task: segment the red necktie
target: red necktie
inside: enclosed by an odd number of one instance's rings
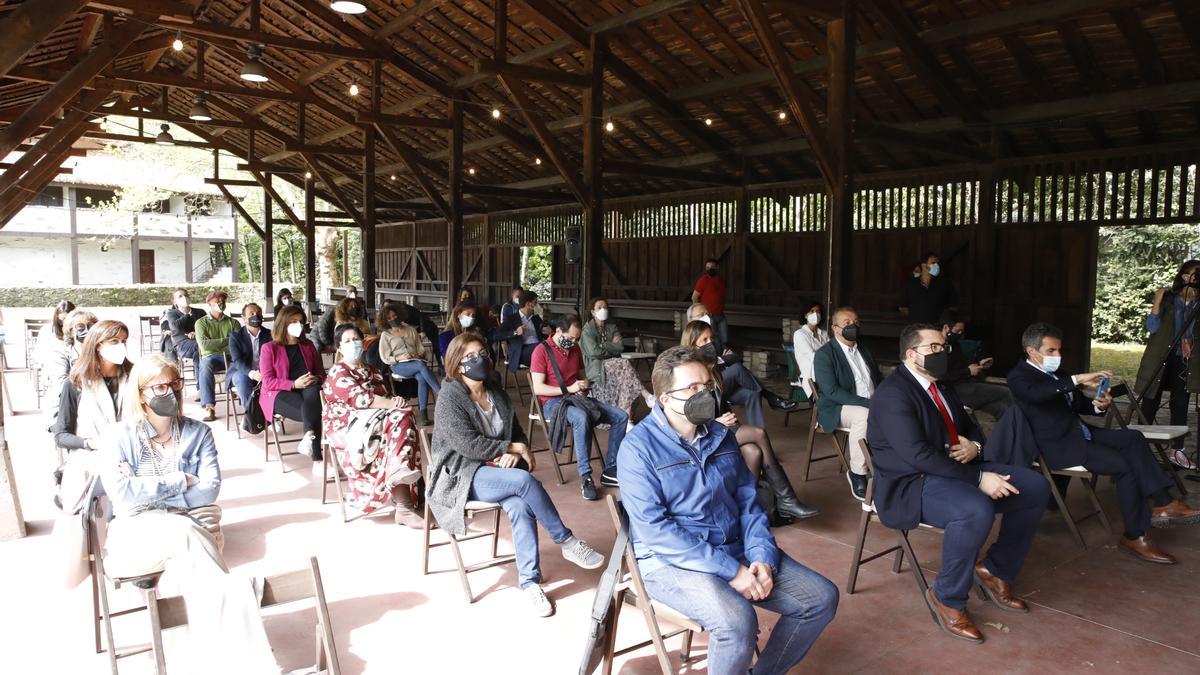
[[[929,390],[939,411],[942,416],[948,432],[951,446],[958,443],[958,434],[956,426],[950,413],[943,402],[941,397],[934,383],[930,383]]]

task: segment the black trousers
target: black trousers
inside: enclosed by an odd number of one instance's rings
[[[321,427],[321,413],[320,384],[313,384],[301,390],[293,390],[281,392],[277,395],[274,406],[274,412],[288,419],[301,422],[306,432],[312,431],[315,435],[314,447],[319,447]]]
[[[1156,506],[1165,504],[1169,498],[1168,490],[1172,483],[1171,479],[1156,461],[1147,442],[1139,431],[1124,429],[1103,429],[1091,427],[1092,441],[1087,444],[1086,456],[1083,466],[1093,473],[1112,476],[1116,482],[1116,489],[1124,523],[1126,537],[1135,538],[1149,531],[1151,523],[1150,500],[1156,501]]]
[[[1157,390],[1147,394],[1142,402],[1142,414],[1149,423],[1155,423],[1156,414],[1160,406],[1164,389],[1170,393],[1169,406],[1169,424],[1186,426],[1188,422],[1188,413],[1189,393],[1187,388],[1188,364],[1177,354],[1172,354],[1168,359]],[[1181,437],[1173,442],[1173,449],[1180,449],[1184,447],[1185,438]],[[1200,423],[1198,423],[1198,434],[1200,434]]]
[[[994,418],[999,419],[1011,404],[1011,398],[1007,387],[984,382],[970,381],[965,381],[954,385],[955,390],[963,404],[975,410],[986,412]]]

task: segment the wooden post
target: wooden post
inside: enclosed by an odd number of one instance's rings
[[[263,200],[263,222],[262,227],[265,234],[262,241],[262,276],[265,301],[267,305],[274,307],[274,280],[273,221],[273,203],[268,187],[271,181],[271,174],[264,174]]]
[[[362,200],[363,218],[361,262],[362,292],[370,309],[376,306],[376,150],[375,146],[376,132],[372,127],[365,130],[365,152],[363,160],[363,189]],[[376,113],[380,111],[381,87],[381,62],[375,61],[372,66],[371,110]],[[349,283],[348,277],[344,282]]]
[[[457,100],[451,100],[449,108],[451,123],[449,175],[449,207],[451,217],[448,222],[447,237],[448,254],[447,305],[452,305],[459,288],[463,281],[463,249],[464,243],[462,174],[463,166],[463,113],[462,106]],[[413,255],[418,254],[414,248]]]
[[[310,179],[305,181],[304,197],[305,201],[305,221],[306,227],[303,233],[305,237],[305,256],[304,260],[305,274],[305,294],[308,307],[308,315],[311,319],[320,304],[317,289],[317,282],[318,270],[316,262],[316,243],[315,232],[316,222],[314,181]]]
[[[601,130],[601,121],[603,114],[604,37],[591,34],[586,57],[590,80],[589,86],[583,93],[584,142],[582,166],[583,180],[586,192],[583,219],[583,251],[581,285],[576,291],[579,299],[578,306],[583,308],[590,299],[602,294],[600,259],[602,253],[604,221],[602,171],[603,136]]]
[[[734,244],[731,249],[731,258],[725,272],[726,278],[731,281],[737,280],[734,286],[731,300],[735,303],[744,304],[746,300],[745,288],[749,278],[747,272],[747,241],[749,233],[749,205],[748,190],[744,187],[740,187],[735,190],[735,230],[736,234]]]
[[[71,238],[70,243],[72,285],[75,286],[79,285],[80,279],[78,224],[76,202],[76,193],[74,187],[66,187],[66,197],[69,203],[70,225]],[[190,253],[190,246],[184,249]]]
[[[842,0],[843,16],[827,23],[827,45],[830,63],[827,115],[829,149],[831,170],[827,228],[826,284],[825,305],[831,309],[846,303],[848,296],[845,290],[847,278],[849,243],[853,228],[853,182],[852,169],[854,105],[853,100],[856,37],[855,32],[855,14],[853,4]]]
[[[193,263],[192,240],[192,222],[189,216],[186,222],[186,236],[184,253],[185,271],[185,281],[189,284],[193,283]]]
[[[493,290],[494,282],[491,261],[491,250],[494,238],[492,217],[489,213],[484,215],[483,227],[484,231],[483,240],[481,244],[481,277],[483,281],[483,287],[482,300],[490,306],[493,302]]]

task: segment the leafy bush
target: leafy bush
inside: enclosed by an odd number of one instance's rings
[[[1101,228],[1099,238],[1096,304],[1093,310],[1093,339],[1113,343],[1145,343],[1144,319],[1152,304],[1155,291],[1160,287],[1170,285],[1179,266],[1184,260],[1200,256],[1200,227],[1193,225],[1170,225],[1166,226],[1133,226]]]

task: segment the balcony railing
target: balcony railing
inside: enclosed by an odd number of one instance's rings
[[[146,237],[177,237],[181,239],[188,237],[188,221],[191,220],[192,238],[206,240],[233,240],[235,236],[235,220],[232,215],[212,216],[118,212],[81,208],[76,210],[77,232],[81,235],[94,236],[98,235],[131,237],[135,234]],[[27,206],[5,227],[5,231],[13,233],[70,234],[70,209],[65,207],[49,207]]]

